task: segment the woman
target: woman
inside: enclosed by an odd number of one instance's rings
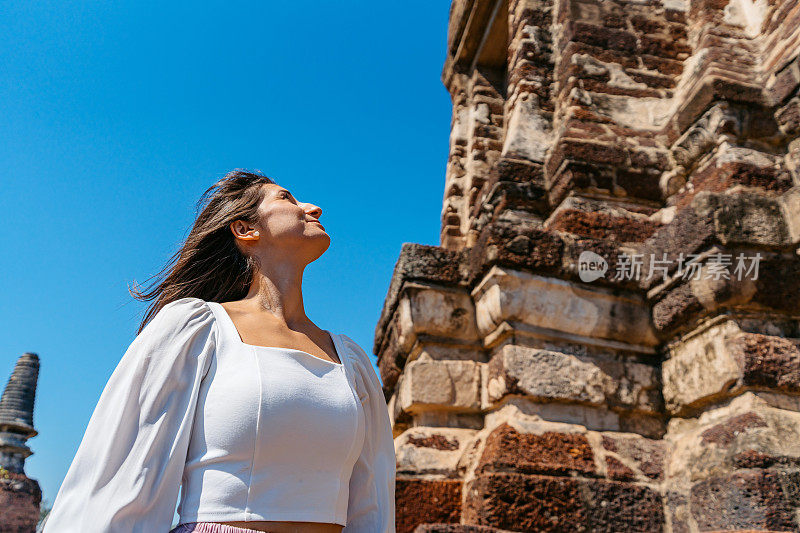
[[[45,523],[43,533],[137,532],[166,533],[170,528],[180,487],[179,524],[172,532],[394,533],[395,447],[380,383],[365,351],[348,336],[321,329],[305,316],[301,287],[304,268],[323,254],[331,242],[319,220],[321,208],[297,201],[290,192],[263,175],[235,170],[207,190],[201,199],[205,204],[183,246],[161,272],[164,277],[149,293],[133,292],[139,300],[156,299],[144,318],[137,335],[107,383]]]

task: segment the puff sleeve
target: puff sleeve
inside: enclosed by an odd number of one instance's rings
[[[366,421],[365,438],[362,450],[354,465],[349,484],[349,493],[347,519],[342,533],[395,533],[395,492],[396,462],[393,435],[387,406],[379,379],[365,351],[349,337],[342,335],[345,344],[353,355],[353,365],[355,372],[355,384],[359,398],[367,396],[364,404]]]
[[[165,533],[170,530],[183,473],[200,385],[209,368],[217,343],[217,331],[211,310],[204,300],[197,298],[181,298],[162,307],[129,346],[106,384],[87,426],[85,433],[45,522],[43,533]]]

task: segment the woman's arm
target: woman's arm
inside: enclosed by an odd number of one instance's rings
[[[360,455],[354,465],[349,485],[349,495],[347,523],[341,533],[395,533],[395,488],[396,466],[395,450],[388,410],[380,382],[367,355],[361,347],[346,335],[342,335],[345,343],[355,355],[354,366],[357,372],[356,387],[360,398],[366,397],[363,402],[366,421],[366,428],[364,444]]]
[[[183,472],[200,385],[208,370],[215,351],[217,335],[212,312],[204,300],[196,298],[184,298],[166,304],[144,328],[128,348],[103,390],[78,449],[46,520],[43,533],[166,533],[171,526]]]

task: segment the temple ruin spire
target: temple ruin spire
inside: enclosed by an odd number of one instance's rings
[[[38,354],[26,352],[18,360],[0,399],[0,466],[12,472],[24,473],[24,460],[33,453],[25,442],[38,434],[33,425],[33,415],[35,396],[40,364]]]

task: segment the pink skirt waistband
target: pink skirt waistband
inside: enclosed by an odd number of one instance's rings
[[[257,530],[210,522],[192,522],[178,525],[177,527],[172,529],[169,533],[264,533]]]

